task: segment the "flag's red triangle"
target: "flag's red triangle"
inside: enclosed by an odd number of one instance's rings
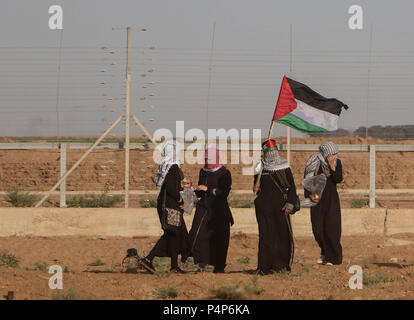
[[[277,103],[276,106],[274,114],[273,121],[277,120],[285,116],[291,112],[297,107],[297,103],[294,96],[286,76],[284,76],[282,82]]]

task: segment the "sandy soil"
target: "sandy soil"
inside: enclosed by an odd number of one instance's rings
[[[414,241],[414,233],[395,235],[391,237],[343,237],[342,242],[344,250],[344,261],[342,265],[332,267],[317,265],[315,261],[319,254],[317,246],[313,238],[296,238],[296,252],[291,274],[277,274],[258,277],[258,284],[255,291],[253,283],[255,276],[250,273],[257,265],[257,236],[238,234],[232,236],[230,245],[227,270],[226,274],[214,274],[210,271],[200,273],[195,271],[195,266],[190,262],[182,267],[190,273],[184,275],[170,274],[160,271],[169,269],[169,259],[156,260],[156,266],[159,274],[152,275],[140,270],[135,273],[124,273],[120,264],[128,247],[137,247],[140,253],[148,252],[157,239],[153,238],[108,238],[99,239],[74,237],[34,238],[9,237],[0,239],[0,252],[5,249],[21,258],[20,268],[0,267],[0,300],[10,291],[14,292],[15,299],[52,299],[57,292],[48,288],[48,280],[50,276],[46,271],[36,270],[35,263],[50,265],[57,264],[68,270],[63,275],[63,294],[68,294],[70,289],[77,299],[159,299],[155,290],[173,286],[179,291],[176,299],[200,299],[215,298],[213,290],[225,286],[240,286],[235,290],[247,299],[414,299],[414,244],[400,245],[399,240]],[[351,265],[359,265],[363,268],[365,283],[362,290],[351,290],[347,284],[351,276],[347,271]],[[87,266],[98,257],[106,264],[102,266]]]

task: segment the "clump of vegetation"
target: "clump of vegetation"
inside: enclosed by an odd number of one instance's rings
[[[31,207],[37,200],[38,199],[36,195],[31,194],[28,192],[24,192],[17,189],[13,189],[15,190],[10,190],[6,192],[7,195],[9,199],[6,201],[10,203],[15,207]]]
[[[113,207],[119,203],[123,201],[122,196],[118,195],[109,195],[105,192],[99,195],[91,194],[70,197],[67,201],[67,207],[90,208],[108,208]]]
[[[156,299],[161,299],[176,298],[178,295],[178,289],[177,287],[168,285],[167,287],[155,289],[153,292],[153,297]]]
[[[69,289],[65,291],[61,290],[56,290],[56,292],[52,294],[51,300],[93,300],[97,298],[92,294],[87,295],[86,297],[83,295],[78,293],[76,289],[77,288],[70,287]]]
[[[14,256],[16,255],[11,254],[6,251],[1,251],[0,254],[0,267],[3,266],[12,267],[10,268],[15,268],[19,267],[20,259],[21,258]]]
[[[258,279],[258,275],[257,274],[252,276],[251,285],[246,285],[245,287],[245,291],[250,294],[258,295],[260,294],[262,290],[259,289]]]
[[[229,200],[229,206],[235,208],[253,208],[254,206],[254,202],[250,200]]]
[[[363,284],[366,285],[374,285],[380,283],[392,282],[393,280],[388,274],[384,273],[378,273],[375,275],[370,277],[365,275],[364,274],[363,280]]]
[[[349,201],[351,208],[362,208],[368,205],[368,200],[362,199],[351,199]]]
[[[69,268],[66,266],[65,265],[63,272],[65,273],[69,273]]]
[[[157,200],[155,199],[147,199],[143,200],[139,200],[139,205],[143,208],[156,208],[157,206]]]
[[[240,258],[237,260],[238,263],[243,264],[249,264],[250,260],[250,257],[246,256],[244,256]]]
[[[216,289],[211,290],[211,294],[214,296],[211,298],[216,298],[224,300],[242,300],[246,299],[245,295],[244,294],[240,289],[240,284],[242,283],[240,283],[234,286],[222,286]]]
[[[46,271],[47,269],[47,264],[43,262],[44,263],[36,262],[34,263],[35,267],[35,270]]]
[[[284,279],[288,278],[288,277],[290,273],[290,271],[288,271],[288,270],[284,268],[285,269],[283,269],[279,271],[274,271],[273,274],[278,277]]]
[[[89,264],[87,265],[90,266],[102,266],[106,264],[98,258],[96,259],[92,262]]]

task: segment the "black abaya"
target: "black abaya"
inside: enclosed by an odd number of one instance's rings
[[[223,167],[214,172],[208,172],[202,169],[200,171],[198,184],[208,186],[207,191],[196,191],[197,196],[201,198],[197,204],[196,210],[191,229],[189,233],[190,239],[191,252],[194,258],[194,263],[207,264],[215,266],[216,270],[225,270],[227,254],[230,236],[230,227],[234,222],[227,200],[231,187],[232,181],[230,171]]]
[[[314,237],[321,249],[321,253],[325,258],[325,262],[329,262],[333,264],[342,264],[342,247],[340,242],[341,236],[341,213],[339,196],[338,194],[336,185],[342,181],[342,165],[340,160],[338,158],[335,172],[330,169],[331,174],[328,178],[325,188],[318,204],[311,208],[311,220]],[[309,197],[309,191],[305,190],[305,197]],[[318,174],[322,174],[322,168],[320,168]]]
[[[181,217],[181,225],[180,229],[173,231],[165,231],[162,237],[158,241],[148,256],[151,261],[154,256],[163,257],[171,257],[171,268],[175,268],[178,267],[178,254],[181,254],[184,259],[188,256],[189,242],[188,234],[184,219]],[[164,191],[166,191],[166,196],[165,207],[182,211],[179,206],[183,204],[180,194],[182,188],[181,186],[182,172],[178,165],[173,165],[168,172],[160,191],[157,201],[157,210],[161,223],[162,205]]]
[[[293,235],[291,234],[290,217],[282,211],[286,203],[293,205],[296,200],[296,190],[292,174],[289,168],[275,172],[271,172],[264,170],[261,177],[259,193],[255,201],[255,209],[259,232],[258,269],[262,274],[268,274],[274,271],[278,272],[284,270],[290,271],[290,267],[293,256]],[[287,201],[285,201],[282,192],[275,184],[272,178],[283,188],[287,191]],[[288,184],[284,183],[278,177],[278,173],[283,175],[283,171]],[[258,179],[256,174],[255,181]]]

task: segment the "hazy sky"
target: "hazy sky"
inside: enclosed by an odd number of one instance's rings
[[[283,74],[289,75],[290,61],[290,24],[293,25],[293,78],[308,85],[326,97],[334,97],[348,104],[350,108],[341,115],[339,127],[350,129],[365,125],[368,77],[368,57],[370,25],[374,25],[369,119],[369,125],[411,124],[414,77],[413,11],[414,5],[411,1],[350,1],[314,0],[310,1],[242,0],[147,0],[116,1],[102,0],[2,0],[0,6],[0,136],[45,135],[56,135],[56,98],[58,50],[61,31],[48,29],[49,6],[56,4],[63,6],[63,39],[61,83],[59,108],[61,135],[98,135],[125,110],[125,60],[126,26],[132,26],[131,66],[132,70],[131,109],[152,131],[158,128],[175,129],[175,120],[184,120],[186,129],[197,127],[205,130],[210,48],[214,21],[216,26],[209,119],[209,128],[260,128],[267,134]],[[356,3],[364,9],[364,30],[350,30],[348,26],[348,8]],[[283,135],[285,129],[278,126],[276,134]],[[141,134],[137,126],[133,126],[132,134]],[[123,129],[121,125],[115,133],[121,133]],[[147,28],[148,32],[141,32],[140,28]]]

